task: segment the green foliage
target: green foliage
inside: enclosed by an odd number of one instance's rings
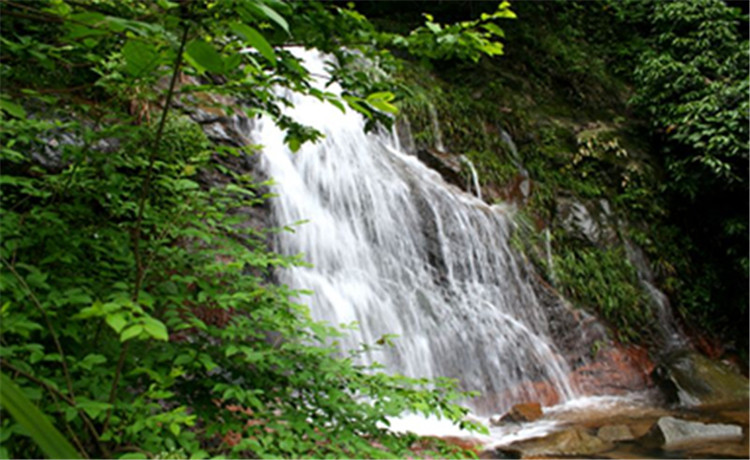
[[[0,373],[0,407],[7,411],[34,440],[48,458],[82,458],[63,436],[49,421],[44,415],[5,374]]]
[[[749,84],[747,77],[749,42],[739,39],[735,13],[719,0],[703,0],[694,2],[677,2],[655,3],[651,23],[657,33],[651,49],[643,55],[634,73],[637,90],[632,102],[648,113],[654,129],[676,145],[667,149],[667,167],[672,180],[670,186],[689,196],[694,196],[700,189],[702,179],[714,177],[722,181],[741,181],[746,183],[748,152],[748,113],[750,106],[748,99]]]
[[[735,326],[747,323],[748,242],[747,233],[748,209],[747,205],[750,84],[747,75],[749,50],[747,39],[740,36],[740,27],[748,21],[722,1],[703,0],[692,2],[655,2],[647,7],[649,25],[654,32],[633,73],[636,90],[631,102],[648,118],[668,177],[663,186],[674,209],[672,220],[689,236],[680,258],[690,261],[676,263],[682,288],[676,292],[679,308],[703,328],[736,330],[733,334],[746,348],[747,340],[745,328]],[[702,222],[697,226],[694,220],[699,214]]]
[[[517,16],[510,9],[510,2],[504,1],[498,5],[497,11],[490,13],[482,13],[479,20],[465,21],[448,25],[444,25],[434,22],[434,16],[425,13],[425,25],[414,30],[407,36],[394,35],[391,39],[391,45],[404,49],[412,55],[432,60],[441,59],[453,59],[470,60],[476,62],[484,55],[493,56],[503,54],[503,45],[495,40],[505,37],[503,30],[492,21],[499,19],[512,19]]]
[[[275,230],[246,225],[245,210],[264,205],[263,187],[237,166],[237,158],[252,154],[251,148],[212,144],[198,125],[177,111],[191,113],[198,108],[227,115],[238,109],[231,103],[240,99],[249,118],[263,112],[288,132],[287,143],[294,148],[321,135],[281,115],[284,99],[271,89],[276,85],[304,92],[343,107],[336,96],[310,88],[308,73],[291,53],[278,46],[307,23],[325,28],[327,15],[285,18],[314,6],[287,5],[278,1],[140,2],[101,1],[82,4],[53,0],[3,7],[2,111],[2,208],[0,364],[34,405],[49,416],[80,452],[92,457],[245,457],[385,458],[410,456],[417,446],[423,456],[462,457],[471,453],[438,442],[418,441],[415,435],[387,432],[388,418],[408,411],[443,416],[462,426],[466,410],[451,402],[465,396],[448,380],[431,381],[387,375],[376,367],[361,366],[358,357],[369,345],[342,356],[335,345],[339,330],[312,320],[306,307],[296,302],[306,294],[272,282],[274,271],[303,262],[271,252],[265,244]],[[15,418],[2,417],[2,452],[12,457],[39,457],[46,451]],[[375,111],[394,112],[393,95],[374,85],[362,86],[360,99]],[[335,78],[362,83],[342,70]]]
[[[591,247],[571,250],[569,245],[562,253],[554,255],[554,268],[556,277],[565,295],[579,304],[598,312],[615,327],[619,340],[626,341],[644,341],[646,331],[650,330],[653,319],[646,295],[640,287],[636,270],[629,262],[621,247],[602,249]]]

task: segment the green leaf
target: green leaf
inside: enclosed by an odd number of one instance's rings
[[[489,32],[499,37],[505,37],[505,33],[504,32],[500,27],[493,23],[485,23],[480,26]]]
[[[169,335],[166,326],[160,321],[152,317],[145,317],[143,325],[145,332],[152,337],[158,340],[168,341]]]
[[[107,362],[106,357],[100,354],[88,354],[84,359],[79,361],[76,366],[88,370],[92,370],[93,366]]]
[[[289,27],[287,21],[273,9],[263,3],[258,2],[254,4],[266,17],[280,26],[283,30],[289,34]]]
[[[159,54],[153,44],[148,43],[138,40],[129,40],[122,49],[122,53],[125,60],[125,71],[132,76],[139,77],[146,75],[155,69],[159,64]]]
[[[358,112],[359,112],[368,118],[372,118],[372,113],[368,110],[360,103],[362,99],[352,96],[343,96],[343,98],[351,108]]]
[[[29,401],[11,379],[0,373],[0,405],[27,431],[29,435],[44,453],[50,458],[59,458],[78,459],[83,458],[50,422],[46,416],[33,404]]]
[[[229,25],[230,29],[236,34],[241,37],[250,45],[256,49],[270,62],[275,66],[276,62],[276,55],[272,47],[260,33],[255,29],[242,23],[236,22]]]
[[[295,136],[291,136],[293,137],[288,137],[286,140],[289,147],[292,152],[295,153],[301,148],[301,143],[300,139]]]
[[[224,72],[224,62],[222,57],[210,43],[200,39],[194,39],[186,47],[186,55],[193,64],[200,68],[197,70],[207,70],[214,73],[220,74]]]
[[[22,119],[26,119],[26,113],[23,107],[10,101],[6,99],[0,99],[0,109],[6,112],[10,115],[17,118]]]
[[[120,311],[106,316],[106,322],[116,333],[120,333],[125,326],[126,326],[128,322],[126,318],[125,313]]]
[[[367,102],[370,102],[374,100],[383,100],[387,102],[388,102],[392,101],[395,97],[396,96],[392,93],[387,91],[381,91],[383,92],[378,92],[370,94],[366,97]]]
[[[126,329],[121,333],[120,338],[120,342],[124,342],[138,335],[144,331],[144,326],[141,324],[137,324],[132,326],[131,326]]]
[[[96,418],[105,411],[111,408],[112,404],[107,403],[99,401],[90,400],[83,398],[78,398],[76,405],[76,407],[82,409],[92,418]]]
[[[210,355],[202,353],[198,356],[198,360],[204,367],[207,371],[211,371],[217,367],[219,366],[213,361],[213,360]]]
[[[368,104],[374,108],[380,111],[394,114],[398,114],[399,111],[397,107],[389,103],[384,100],[378,99],[368,100]]]

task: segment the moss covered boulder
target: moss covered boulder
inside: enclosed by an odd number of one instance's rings
[[[689,351],[680,351],[667,356],[659,366],[654,370],[653,378],[663,391],[670,402],[688,406],[694,406],[744,401],[748,399],[750,389],[747,378],[739,374],[729,366],[721,362],[717,362],[697,353]]]

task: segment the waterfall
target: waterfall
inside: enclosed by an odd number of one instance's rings
[[[470,171],[471,177],[471,184],[476,195],[479,200],[482,200],[482,195],[481,188],[479,184],[478,175],[477,171],[473,163],[469,158],[464,155],[460,155],[460,160],[467,165]],[[470,185],[467,189],[471,190],[472,188]]]
[[[441,152],[445,152],[446,150],[443,142],[442,133],[439,122],[437,111],[432,103],[428,103],[427,106],[434,138],[434,145],[435,149]]]
[[[416,377],[451,377],[459,379],[463,389],[480,391],[501,401],[494,407],[472,407],[479,413],[499,412],[524,395],[528,399],[535,397],[533,382],[549,382],[564,401],[575,395],[566,378],[570,370],[551,339],[549,319],[530,282],[531,272],[509,244],[514,225],[512,208],[501,205],[491,206],[447,183],[415,157],[401,152],[392,133],[364,134],[364,120],[352,110],[345,113],[312,97],[288,94],[295,107],[286,109],[285,114],[326,134],[317,144],[306,144],[294,155],[283,143],[284,133],[269,120],[261,119],[248,135],[263,147],[261,169],[276,182],[272,190],[278,195],[270,201],[274,220],[279,228],[304,219],[309,222],[276,236],[276,250],[288,254],[302,254],[313,267],[295,267],[279,272],[280,281],[294,288],[311,290],[313,294],[297,299],[310,305],[312,317],[335,324],[357,322],[359,327],[340,343],[342,347],[353,348],[364,342],[371,344],[386,334],[397,334],[393,347],[371,352],[363,359],[383,363],[389,371]],[[324,72],[321,57],[305,53],[305,65],[318,76]],[[339,91],[333,84],[328,91]]]
[[[664,354],[689,347],[687,338],[675,318],[668,298],[665,293],[660,290],[655,286],[654,275],[642,249],[626,239],[625,246],[627,257],[636,269],[642,287],[649,297],[652,311],[656,320],[655,324],[664,342],[662,351]]]

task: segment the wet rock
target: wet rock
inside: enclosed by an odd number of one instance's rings
[[[550,333],[554,339],[556,345],[570,366],[574,368],[590,361],[591,350],[598,344],[607,342],[607,331],[596,318],[583,310],[574,308],[571,304],[561,297],[559,293],[541,277],[536,274],[535,278],[537,282],[533,283],[535,293],[548,312]],[[546,401],[539,400],[544,406],[549,405]]]
[[[431,149],[419,149],[417,152],[417,158],[426,165],[440,174],[445,181],[457,186],[466,191],[467,187],[465,177],[461,174],[462,166],[457,156],[448,154]]]
[[[688,449],[686,453],[688,458],[732,458],[745,459],[750,458],[750,450],[747,444],[736,442],[734,443],[712,443],[709,445],[704,445],[694,448]]]
[[[528,403],[515,404],[511,409],[498,420],[499,424],[506,423],[521,423],[532,422],[541,418],[543,414],[542,409],[540,404],[536,402],[532,402]]]
[[[515,450],[510,448],[500,447],[502,448],[495,448],[486,450],[481,452],[478,456],[478,458],[487,460],[492,459],[522,459],[522,454],[519,450]]]
[[[556,213],[560,221],[560,226],[569,234],[595,245],[604,246],[618,241],[617,226],[612,215],[609,203],[605,200],[581,202],[575,199],[561,197],[557,199],[556,208]]]
[[[652,374],[654,380],[663,391],[669,402],[677,403],[687,406],[694,406],[747,400],[750,389],[747,378],[737,373],[723,363],[711,360],[697,353],[688,351],[680,351],[667,356]]]
[[[611,449],[613,445],[598,438],[579,428],[571,428],[553,433],[543,437],[526,440],[513,443],[506,447],[496,448],[493,453],[507,455],[503,457],[498,456],[493,458],[525,458],[593,455]]]
[[[672,450],[695,444],[723,441],[741,441],[743,436],[742,428],[736,425],[724,424],[707,424],[699,422],[688,421],[669,416],[660,418],[643,440],[644,445],[663,448],[668,450]]]
[[[746,410],[729,410],[725,411],[719,412],[719,417],[722,419],[732,423],[735,423],[746,426],[750,423],[748,411]]]
[[[635,438],[640,438],[646,435],[656,423],[656,419],[645,419],[633,421],[628,424],[630,430]]]
[[[607,442],[627,441],[636,439],[628,426],[623,424],[619,424],[617,425],[606,425],[599,428],[597,432],[597,437]]]
[[[561,400],[560,394],[552,381],[542,381],[530,382],[526,381],[504,391],[493,394],[482,395],[475,399],[476,403],[480,407],[491,407],[498,411],[508,409],[509,405],[508,401],[536,402],[545,407],[553,406],[559,404]],[[499,415],[496,418],[499,423],[500,416]]]
[[[571,378],[581,390],[588,394],[594,395],[613,394],[622,394],[634,391],[643,391],[651,385],[650,375],[655,365],[649,358],[647,350],[641,347],[633,346],[628,347],[618,346],[612,346],[598,352],[595,359],[583,366],[576,368]]]

